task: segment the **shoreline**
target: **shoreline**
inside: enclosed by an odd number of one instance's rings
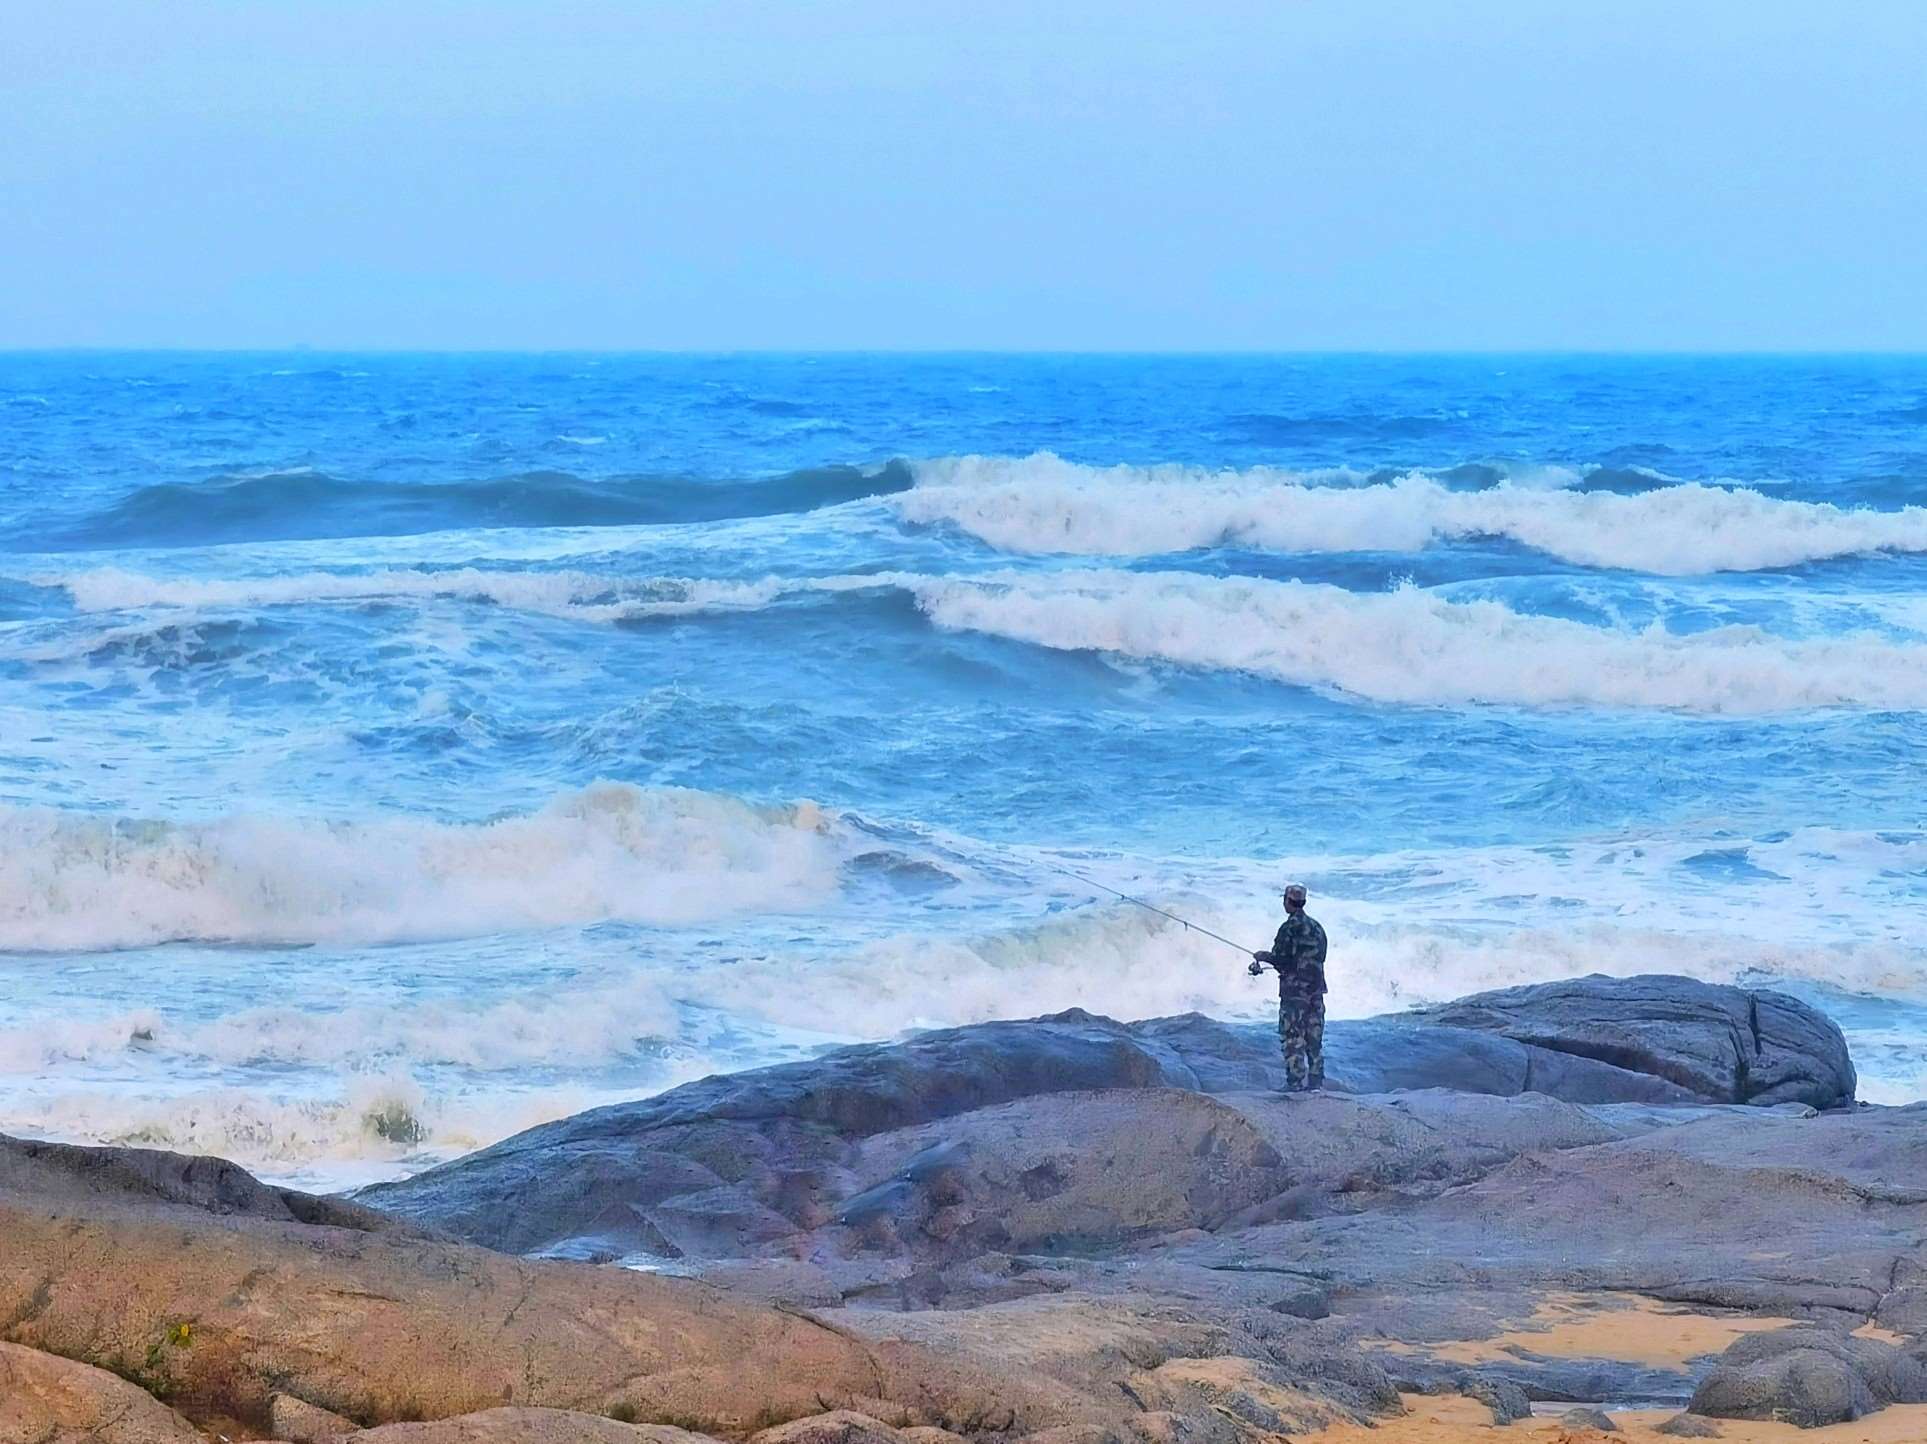
[[[1809,1438],[1901,1441],[1927,1405],[1927,1266],[1926,1109],[1859,1108],[1840,1030],[1791,998],[1676,979],[1591,977],[1466,998],[1422,1013],[1333,1025],[1325,1093],[1284,1096],[1275,1035],[1194,1015],[1127,1025],[1083,1012],[953,1029],[696,1083],[552,1122],[413,1177],[326,1199],[268,1185],[217,1159],[0,1141],[0,1365],[42,1415],[160,1409],[150,1440],[364,1438],[375,1444],[503,1441],[806,1444],[1255,1444],[1308,1436],[1338,1443],[1513,1436],[1573,1444],[1594,1434],[1533,1413],[1554,1403],[1609,1407],[1633,1444],[1688,1406],[1746,1444],[1792,1437],[1734,1415],[1852,1422]]]

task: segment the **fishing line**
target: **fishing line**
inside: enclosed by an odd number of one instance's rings
[[[1178,923],[1188,930],[1197,932],[1237,950],[1248,959],[1254,955],[1253,951],[1219,934],[1163,909],[1060,865],[1046,863],[1054,870],[1121,899]]]

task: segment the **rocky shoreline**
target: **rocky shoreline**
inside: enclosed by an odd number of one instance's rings
[[[1927,1431],[1927,1110],[1862,1108],[1839,1029],[1792,998],[1671,978],[1590,978],[1484,995],[1426,1012],[1331,1026],[1328,1093],[1282,1096],[1275,1038],[1193,1015],[1129,1025],[1086,1013],[949,1030],[688,1086],[543,1126],[411,1179],[331,1200],[266,1186],[221,1160],[0,1139],[0,1442],[335,1438],[396,1441],[757,1439],[760,1444],[945,1444],[953,1438],[1068,1444],[1489,1437],[1495,1426],[1546,1438],[1777,1437],[1797,1427]]]

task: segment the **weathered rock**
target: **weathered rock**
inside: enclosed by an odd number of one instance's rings
[[[1459,1392],[1486,1405],[1491,1410],[1494,1425],[1505,1426],[1530,1416],[1531,1408],[1529,1397],[1517,1384],[1487,1375],[1467,1374],[1459,1379],[1457,1386]]]
[[[1559,1421],[1562,1427],[1571,1430],[1589,1430],[1606,1433],[1620,1433],[1617,1423],[1607,1414],[1597,1409],[1580,1407],[1568,1410],[1561,1415]]]
[[[867,1415],[852,1410],[844,1410],[808,1417],[762,1431],[751,1438],[748,1444],[905,1444],[900,1432]]]
[[[1880,1406],[1851,1364],[1831,1352],[1801,1347],[1745,1365],[1721,1364],[1700,1383],[1689,1406],[1691,1413],[1721,1418],[1775,1420],[1810,1428],[1858,1419]]]
[[[1022,1381],[992,1383],[969,1364],[871,1344],[797,1313],[732,1303],[701,1284],[613,1270],[524,1262],[382,1224],[380,1232],[210,1209],[175,1195],[157,1198],[148,1181],[192,1171],[184,1162],[107,1153],[79,1191],[67,1157],[50,1170],[11,1167],[0,1203],[0,1316],[12,1341],[110,1367],[169,1397],[187,1415],[267,1423],[274,1393],[289,1393],[362,1423],[452,1416],[504,1404],[556,1406],[599,1413],[626,1404],[640,1418],[695,1420],[724,1433],[886,1396],[915,1401],[925,1424],[969,1415],[994,1387],[1025,1424],[1063,1422],[1057,1414],[1031,1415]]]
[[[275,1394],[269,1399],[268,1428],[276,1439],[292,1444],[318,1444],[355,1431],[358,1427],[353,1421],[288,1394]]]
[[[338,1198],[320,1197],[262,1184],[241,1167],[223,1159],[135,1148],[93,1148],[0,1136],[0,1199],[13,1194],[29,1195],[50,1206],[84,1205],[136,1210],[151,1205],[179,1205],[213,1216],[232,1216],[342,1228],[371,1233],[403,1232],[407,1227],[387,1214]]]
[[[1393,1195],[1407,1200],[1463,1183],[1522,1153],[1614,1141],[1616,1133],[1575,1107],[1543,1098],[1509,1100],[1432,1091],[1369,1100],[1331,1094],[1288,1099],[1269,1094],[1210,1097],[1171,1090],[1112,1090],[1034,1098],[867,1140],[846,1156],[844,1175],[858,1192],[839,1203],[833,1226],[811,1234],[817,1259],[869,1252],[942,1261],[998,1252],[1083,1253],[1188,1229],[1211,1229],[1359,1209]],[[1301,1286],[1285,1312],[1314,1316],[1328,1308],[1328,1299]]]
[[[360,1199],[394,1215],[447,1228],[465,1239],[513,1252],[532,1253],[562,1245],[612,1256],[640,1252],[666,1256],[727,1254],[745,1240],[771,1244],[787,1230],[828,1220],[830,1204],[843,1195],[836,1175],[846,1143],[1027,1097],[1097,1088],[1195,1087],[1196,1078],[1170,1050],[1146,1048],[1120,1024],[1074,1011],[1039,1023],[994,1023],[933,1033],[896,1045],[846,1048],[817,1060],[702,1080],[640,1103],[613,1105],[540,1127],[403,1182],[363,1190]]]
[[[1338,1091],[1367,1094],[1413,1089],[1447,1089],[1457,1092],[1506,1096],[1537,1092],[1569,1102],[1678,1103],[1696,1101],[1693,1093],[1663,1079],[1477,1030],[1414,1023],[1415,1014],[1387,1018],[1333,1021],[1326,1031],[1327,1077]],[[1274,1028],[1266,1025],[1229,1025],[1195,1014],[1131,1024],[1127,1031],[1147,1044],[1169,1048],[1205,1092],[1226,1093],[1282,1089],[1285,1081]]]
[[[1401,1409],[1397,1391],[1380,1365],[1343,1343],[1304,1345],[1276,1315],[1187,1309],[1152,1292],[1129,1297],[1038,1297],[959,1310],[846,1310],[839,1320],[872,1340],[906,1343],[998,1361],[1004,1378],[1029,1380],[1044,1400],[1055,1390],[1065,1399],[1119,1399],[1127,1404],[1126,1422],[1147,1411],[1179,1415],[1199,1427],[1228,1414],[1257,1422],[1265,1430],[1290,1434]],[[1000,1399],[959,1431],[972,1435],[1013,1431],[1007,1405]]]
[[[1823,1352],[1849,1366],[1864,1383],[1872,1397],[1881,1405],[1927,1402],[1927,1366],[1919,1357],[1884,1341],[1852,1335],[1844,1331],[1804,1326],[1797,1326],[1773,1331],[1750,1334],[1735,1341],[1721,1356],[1720,1367],[1744,1369],[1789,1353],[1805,1350]]]
[[[931,1144],[987,1131],[982,1116],[1004,1106],[1045,1112],[1047,1099],[1120,1090],[1229,1095],[1241,1087],[1270,1091],[1280,1080],[1275,1037],[1190,1016],[1129,1026],[1075,1012],[1022,1024],[1000,1023],[928,1034],[896,1047],[841,1050],[820,1060],[696,1083],[650,1100],[600,1109],[528,1131],[484,1151],[401,1182],[364,1189],[363,1202],[504,1251],[583,1258],[734,1258],[794,1253],[806,1246],[797,1237],[845,1215],[872,1181],[850,1175],[849,1146],[871,1139],[915,1135]],[[1500,1098],[1532,1091],[1578,1101],[1686,1102],[1695,1096],[1672,1082],[1490,1034],[1400,1022],[1335,1023],[1329,1034],[1332,1076],[1352,1089],[1431,1087]],[[854,1217],[897,1217],[907,1190],[863,1199]],[[1568,1130],[1604,1142],[1614,1128],[1570,1113]],[[1485,1110],[1487,1134],[1503,1131],[1525,1110]],[[1134,1100],[1128,1107],[1171,1112],[1178,1103]],[[865,1148],[857,1174],[888,1147]],[[927,1174],[945,1166],[934,1158],[918,1164]],[[1486,1156],[1511,1156],[1500,1139]],[[1433,1111],[1473,1106],[1433,1101]],[[978,1223],[998,1209],[973,1208]],[[1041,1173],[1028,1186],[1052,1188]]]
[[[183,1417],[131,1383],[89,1365],[9,1343],[0,1343],[0,1444],[202,1444],[202,1437]]]
[[[1683,1412],[1655,1426],[1655,1431],[1670,1437],[1697,1438],[1723,1438],[1723,1432],[1713,1420],[1688,1412]]]
[[[1815,1010],[1785,995],[1651,975],[1620,979],[1594,976],[1479,994],[1415,1014],[1423,1022],[1495,1033],[1538,1047],[1587,1058],[1667,1080],[1705,1101],[1741,1103],[1801,1102],[1823,1109],[1852,1102],[1857,1080],[1839,1028]]]
[[[1595,1357],[1562,1357],[1539,1354],[1515,1345],[1507,1348],[1508,1357],[1483,1362],[1480,1370],[1487,1378],[1516,1385],[1532,1401],[1635,1404],[1647,1407],[1662,1403],[1682,1404],[1691,1396],[1697,1379],[1685,1369],[1671,1369],[1638,1362]],[[1402,1387],[1418,1392],[1457,1391],[1456,1382],[1463,1367],[1452,1362],[1428,1360],[1421,1354],[1402,1359],[1397,1368]]]
[[[541,1408],[503,1407],[436,1421],[393,1423],[347,1435],[343,1444],[716,1444],[712,1437],[665,1425],[635,1425],[581,1412]]]

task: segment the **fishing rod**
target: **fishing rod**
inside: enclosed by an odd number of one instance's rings
[[[1054,870],[1121,899],[1178,923],[1188,930],[1195,931],[1235,949],[1248,959],[1254,956],[1253,951],[1219,934],[1163,909],[1058,864],[1045,864]]]

